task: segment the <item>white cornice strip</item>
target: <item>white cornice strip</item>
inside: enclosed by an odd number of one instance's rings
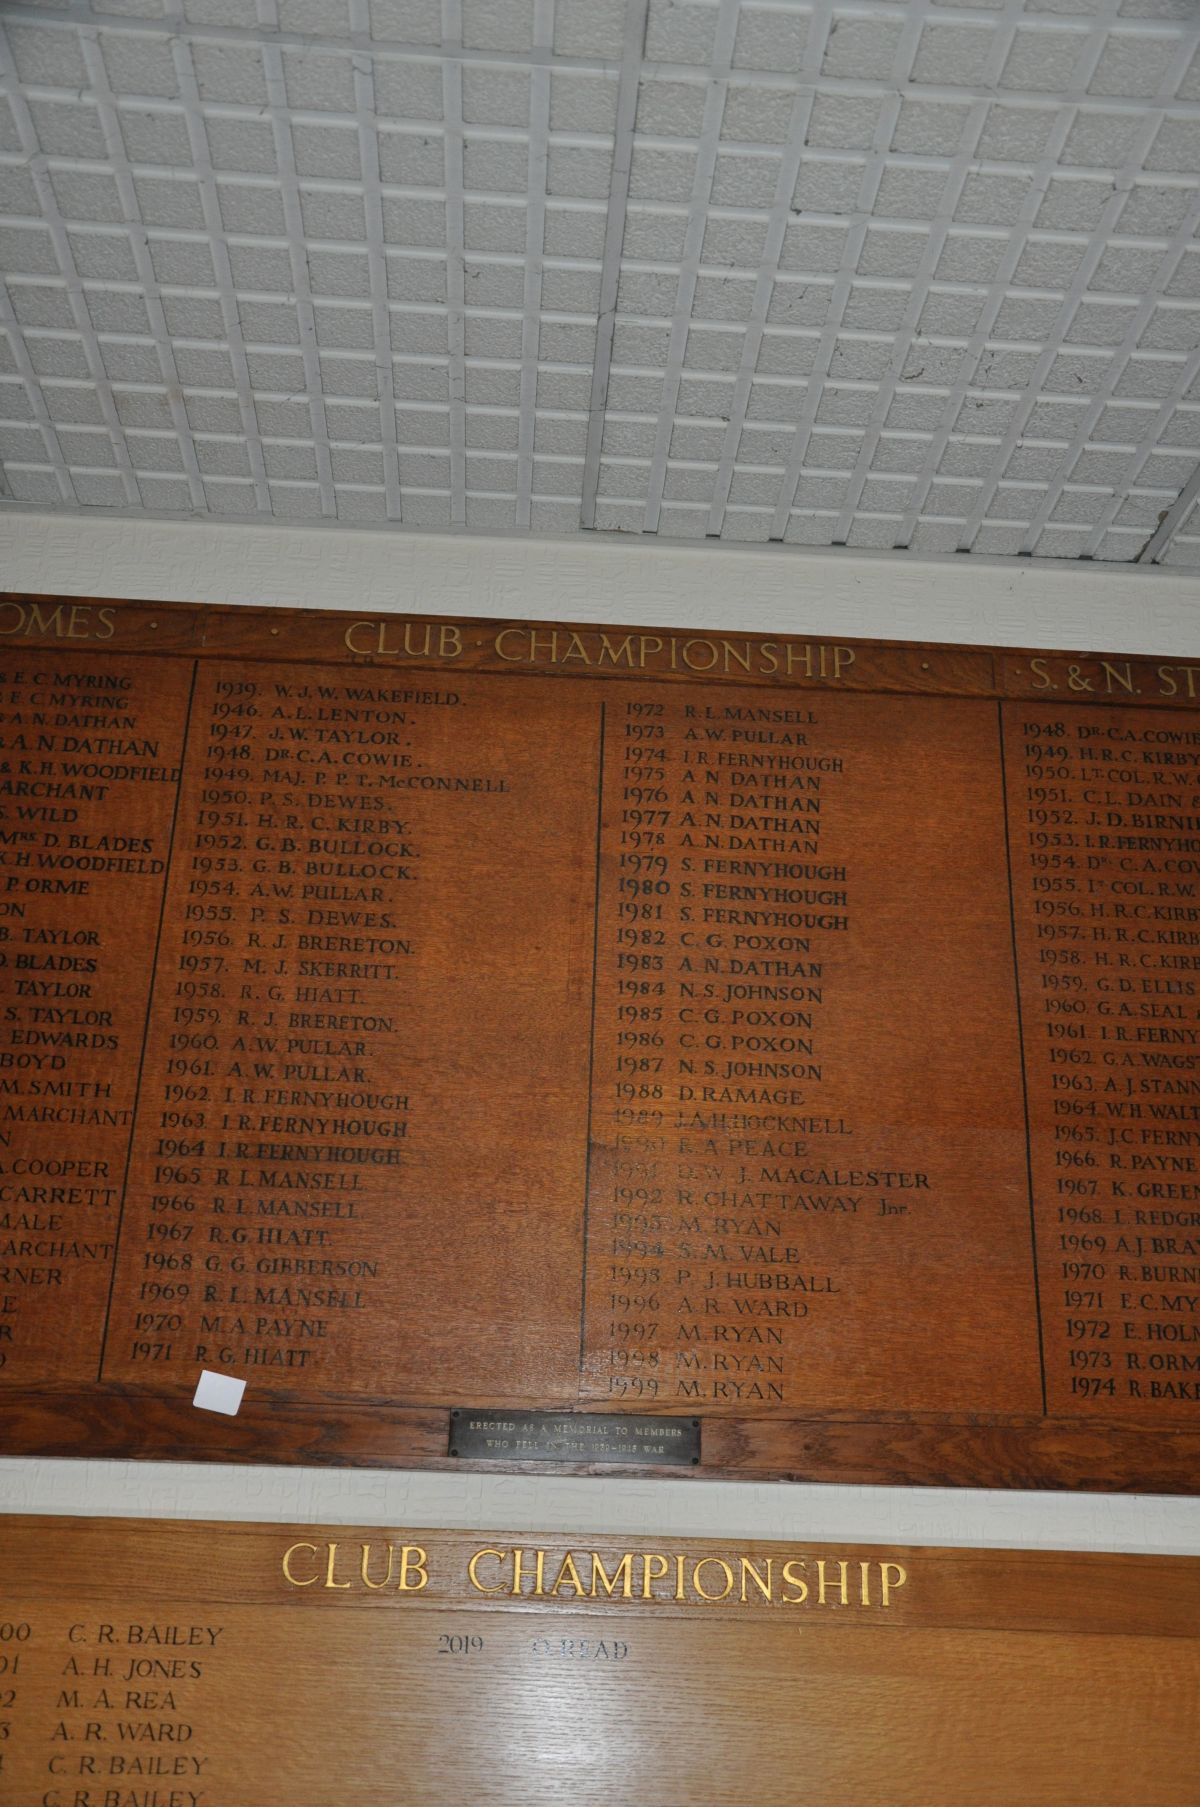
[[[748,548],[604,536],[571,538],[202,522],[28,511],[0,505],[0,581],[6,589],[220,603],[672,626],[711,630],[851,636],[1153,653],[1200,658],[1200,575],[1155,567],[952,556],[937,558],[765,546]]]

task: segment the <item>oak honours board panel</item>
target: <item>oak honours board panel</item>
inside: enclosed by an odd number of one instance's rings
[[[10,1451],[457,1465],[450,1412],[505,1409],[699,1418],[701,1459],[679,1473],[1192,1491],[1200,1474],[1200,667],[1171,661],[671,632],[11,597],[0,603],[0,1393]],[[205,1368],[248,1382],[236,1418],[195,1410],[191,1393]]]
[[[778,1807],[799,1798],[833,1807],[947,1807],[952,1803],[1076,1807],[1080,1800],[1176,1807],[1195,1801],[1195,1726],[1200,1704],[1200,1564],[1190,1559],[931,1549],[665,1542],[389,1529],[12,1518],[0,1520],[0,1796],[13,1807],[328,1807],[328,1802],[484,1802],[735,1803],[748,1798]]]

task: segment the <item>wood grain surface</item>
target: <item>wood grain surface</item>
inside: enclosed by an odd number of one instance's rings
[[[1200,1706],[1200,1563],[1194,1560],[1028,1552],[626,1540],[383,1528],[12,1518],[0,1522],[0,1796],[13,1807],[329,1807],[329,1803],[595,1803],[814,1802],[826,1807],[1080,1807],[1189,1807],[1195,1799],[1194,1733]]]
[[[1195,1492],[1200,1472],[1200,665],[1094,655],[11,596],[0,603],[0,1373],[9,1451],[453,1466],[448,1413],[456,1406],[689,1414],[703,1421],[699,1474]],[[191,1396],[202,1369],[247,1381],[236,1418],[195,1409]]]

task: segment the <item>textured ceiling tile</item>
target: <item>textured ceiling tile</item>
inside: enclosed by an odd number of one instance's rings
[[[125,107],[117,114],[126,154],[131,163],[155,164],[182,167],[191,166],[192,158],[186,121],[181,112],[151,111],[139,108]]]
[[[100,32],[99,45],[110,84],[115,93],[172,98],[178,95],[178,82],[169,43],[158,36],[130,33]]]
[[[286,232],[286,219],[278,187],[274,185],[219,182],[218,187],[218,202],[223,228],[229,233],[268,237],[283,237]]]
[[[462,41],[465,47],[486,50],[519,51],[527,50],[532,46],[534,5],[533,0],[462,0]]]
[[[706,95],[706,85],[700,81],[679,81],[656,78],[642,80],[639,87],[635,123],[638,132],[654,136],[692,138],[699,135],[703,125]]]
[[[777,89],[732,82],[727,91],[720,132],[722,139],[783,145],[788,139],[794,107],[793,95],[788,89]]]
[[[649,146],[639,143],[634,146],[628,194],[635,200],[666,202],[685,202],[689,200],[694,179],[696,158],[694,152]]]
[[[275,174],[277,167],[274,139],[270,124],[262,120],[242,118],[214,117],[210,115],[205,122],[211,160],[215,170],[232,173]]]
[[[1178,51],[1172,40],[1143,34],[1119,35],[1114,33],[1108,40],[1089,86],[1092,94],[1128,98],[1149,98],[1156,93],[1167,74]]]
[[[946,187],[946,176],[943,170],[892,164],[884,169],[877,193],[875,208],[879,213],[900,219],[933,219]]]
[[[944,291],[931,291],[921,311],[917,324],[918,333],[929,335],[966,336],[974,331],[984,304],[984,296],[979,293],[963,293]],[[1000,329],[999,316],[992,335],[999,338],[1015,336]]]
[[[722,265],[750,270],[756,269],[763,256],[768,225],[762,218],[728,217],[710,213],[706,221],[700,261],[706,265]]]
[[[792,201],[793,210],[816,213],[849,214],[857,211],[865,167],[856,161],[823,161],[809,157],[801,166]]]
[[[463,182],[466,189],[474,193],[501,193],[525,195],[528,181],[528,149],[523,142],[486,139],[474,134],[466,139],[463,149]]]
[[[530,100],[530,76],[522,71],[467,64],[463,71],[462,104],[464,122],[471,124],[492,124],[523,128],[528,125]],[[438,74],[434,65],[411,65],[411,67],[428,69],[432,75]]]
[[[559,143],[550,144],[547,162],[546,190],[549,195],[579,197],[585,199],[606,199],[609,193],[612,160],[610,151],[599,147]]]
[[[678,289],[678,277],[670,272],[637,270],[626,268],[620,276],[617,294],[618,309],[624,315],[638,315],[652,318],[669,319],[673,313]]]
[[[811,111],[806,136],[806,143],[819,148],[864,150],[871,147],[876,133],[882,102],[876,97],[839,94],[835,95],[817,95]]]
[[[140,175],[134,176],[133,185],[141,221],[146,227],[162,227],[178,230],[203,230],[205,223],[205,215],[198,185],[192,180],[164,179]]]
[[[1085,231],[1091,231],[1100,224],[1106,205],[1112,199],[1113,188],[1111,180],[1066,177],[1052,180],[1036,216],[1035,224],[1039,229]]]
[[[733,58],[735,67],[768,71],[774,74],[795,73],[801,69],[811,20],[807,10],[769,8],[748,3],[740,8]]]
[[[1118,229],[1123,236],[1167,237],[1174,234],[1183,224],[1194,202],[1194,185],[1171,185],[1138,181],[1133,187],[1119,217]]]
[[[1163,123],[1145,161],[1147,170],[1177,170],[1184,175],[1195,176],[1200,167],[1200,119],[1172,119],[1166,118]]]
[[[716,35],[717,15],[717,0],[650,0],[644,53],[649,60],[672,63],[708,65],[712,57]]]
[[[0,166],[0,211],[6,214],[34,218],[40,215],[41,209],[36,187],[29,171],[23,168]],[[71,192],[72,172],[62,172],[62,178],[65,185],[64,192]]]
[[[348,35],[350,27],[348,0],[275,0],[280,29],[284,32],[326,37],[343,37]]]
[[[268,96],[262,54],[257,48],[243,44],[197,43],[191,47],[191,56],[201,100],[206,103],[230,103],[266,107]]]
[[[382,121],[404,121],[439,122],[443,115],[441,67],[431,60],[405,60],[395,56],[376,56],[373,61],[373,81],[376,115]]]
[[[59,169],[51,169],[50,178],[59,210],[65,219],[92,222],[115,222],[124,220],[124,210],[115,179],[107,173]],[[13,212],[31,211],[23,205],[10,204],[6,210]],[[0,205],[7,184],[0,182]]]
[[[1000,79],[1000,87],[1010,90],[1026,90],[1040,93],[1069,88],[1085,42],[1084,33],[1078,32],[1020,29]]]
[[[912,71],[913,79],[919,83],[941,86],[970,86],[983,81],[994,34],[989,27],[933,22],[923,27]]]
[[[968,104],[907,99],[902,104],[892,140],[892,149],[897,152],[950,158],[958,149],[970,111]]]
[[[887,80],[891,73],[901,35],[902,20],[882,10],[873,17],[863,17],[843,14],[835,16],[827,39],[822,71],[825,75],[845,78]]]
[[[351,61],[348,56],[307,51],[289,52],[283,56],[285,84],[288,102],[293,108],[353,112],[355,104]]]
[[[388,131],[381,132],[377,140],[378,165],[381,182],[404,188],[419,187],[442,189],[446,179],[444,142],[437,130],[425,133]],[[526,160],[515,153],[509,161],[524,169]],[[480,155],[476,149],[472,157]]]
[[[25,83],[84,91],[90,84],[82,55],[75,33],[67,28],[44,25],[19,25],[8,21],[5,31],[19,78]]]
[[[1018,107],[994,101],[990,107],[978,147],[979,156],[987,160],[1035,163],[1043,156],[1056,120],[1055,109],[1035,107]]]
[[[561,56],[591,56],[618,55],[624,31],[626,8],[625,0],[557,0],[554,17],[554,50]]]
[[[258,22],[257,7],[252,0],[184,0],[184,15],[189,23],[200,25],[223,25],[251,31]]]
[[[378,40],[394,40],[413,45],[435,46],[442,42],[441,0],[370,0],[369,12],[372,36]]]
[[[346,350],[373,351],[375,347],[375,323],[369,306],[315,301],[313,310],[318,344],[321,350]],[[285,329],[286,338],[290,339],[290,333]]]
[[[1147,280],[1152,279],[1158,259],[1141,246],[1109,245],[1102,254],[1088,285],[1093,290],[1139,294]]]
[[[112,434],[127,429],[143,507],[383,520],[397,503],[379,404],[394,414],[406,523],[570,531],[584,516],[619,531],[801,541],[1126,559],[1135,555],[1200,458],[1200,250],[1196,249],[1200,16],[1180,0],[1128,0],[1114,28],[1107,0],[1030,0],[1010,6],[857,0],[812,7],[783,0],[651,0],[642,60],[627,32],[640,13],[618,0],[427,0],[282,0],[265,26],[251,0],[187,0],[166,26],[159,0],[101,0],[99,95],[92,95],[80,24],[27,9],[6,26],[18,73],[0,100],[0,257],[8,273],[14,343],[0,335],[0,406],[11,493],[51,505],[138,506]],[[597,347],[607,359],[606,413],[589,425]],[[268,437],[256,482],[244,438],[255,426]],[[367,54],[350,36],[368,20],[375,48]]]
[[[599,309],[601,292],[599,272],[549,266],[543,270],[542,291],[542,305],[544,309],[570,313],[579,313],[593,317]]]
[[[751,209],[767,209],[773,202],[778,184],[780,161],[776,156],[743,152],[723,151],[716,157],[711,188],[712,203],[717,206]]]
[[[30,100],[29,107],[40,147],[47,155],[84,159],[102,159],[107,153],[105,137],[95,106],[82,102],[77,104],[34,98]],[[20,150],[20,139],[18,134],[15,142],[6,142],[5,149]]]
[[[292,128],[293,149],[298,175],[330,179],[361,178],[361,169],[357,133],[353,127],[315,125],[310,123],[295,123]]]
[[[967,224],[1011,227],[1017,221],[1028,192],[1028,184],[1021,176],[975,172],[968,175],[964,183],[954,216],[957,221]]]
[[[1065,165],[1084,165],[1094,167],[1120,167],[1129,155],[1138,135],[1141,122],[1136,114],[1094,110],[1079,113],[1069,134],[1060,159]],[[1173,164],[1157,166],[1172,168]]]
[[[550,129],[554,131],[566,131],[608,133],[615,129],[619,84],[610,76],[576,74],[555,70],[551,77]]]
[[[603,253],[605,218],[604,210],[562,207],[547,205],[544,234],[544,250],[546,255],[584,259],[597,258]],[[523,231],[514,249],[524,252],[524,238]],[[518,216],[523,223],[525,213],[521,210]]]
[[[1082,243],[1044,238],[1027,240],[1013,273],[1013,284],[1017,287],[1049,289],[1065,289],[1072,283],[1083,259],[1084,247]],[[1107,286],[1122,288],[1129,286],[1124,282],[1118,282]],[[1092,287],[1106,286],[1093,278]]]

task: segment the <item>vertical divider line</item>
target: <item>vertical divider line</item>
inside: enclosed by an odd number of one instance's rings
[[[1004,739],[1003,700],[997,698],[997,709],[1002,805],[1003,810],[1011,944],[1012,948],[1014,987],[1021,1069],[1021,1083],[1025,1130],[1026,1166],[1035,1307],[1037,1315],[1038,1347],[1043,1416],[1048,1415],[1045,1355],[1032,1160],[1027,1068],[1015,921],[1015,908]]]
[[[579,1370],[582,1375],[585,1357],[587,1285],[594,1076],[600,897],[601,851],[603,820],[603,795],[606,719],[606,704],[601,700],[600,710],[597,776],[597,799],[594,870],[592,976],[588,1068],[588,1096],[585,1141],[584,1203],[583,1207],[579,1359]]]
[[[158,965],[167,901],[172,875],[173,852],[181,798],[185,780],[187,751],[199,662],[194,659],[184,721],[179,764],[179,775],[167,846],[161,899],[150,969],[150,974],[127,1148],[113,1249],[109,1291],[106,1305],[96,1380],[102,1383],[107,1347],[132,1156],[136,1134],[150,1022],[158,974]]]

